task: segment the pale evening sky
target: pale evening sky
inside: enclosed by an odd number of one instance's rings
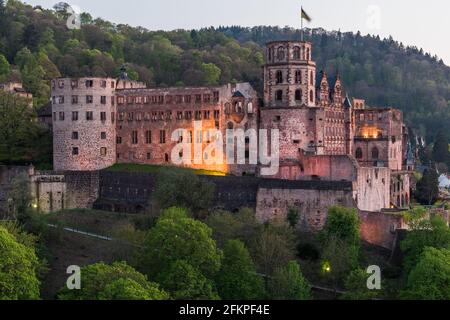
[[[301,4],[313,20],[311,24],[304,24],[309,27],[322,27],[328,30],[359,31],[363,34],[377,34],[384,38],[392,34],[394,39],[409,45],[421,47],[427,52],[438,55],[450,66],[450,0],[430,0],[424,1],[412,0],[292,0],[122,0],[67,0],[69,4],[78,6],[83,11],[91,13],[93,17],[100,17],[116,23],[123,23],[135,26],[142,26],[151,30],[189,29],[225,25],[255,26],[260,25],[271,25],[300,27],[299,13]],[[59,0],[26,0],[25,2],[32,5],[41,5],[46,8],[51,8]]]

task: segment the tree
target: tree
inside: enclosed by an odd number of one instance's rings
[[[416,199],[423,205],[433,205],[437,201],[439,194],[439,188],[438,175],[435,169],[432,168],[425,170],[425,171],[421,180],[417,184],[415,195]]]
[[[8,61],[4,55],[0,53],[0,81],[4,81],[6,79],[10,72],[10,65]]]
[[[322,233],[322,237],[326,241],[329,237],[334,236],[351,245],[359,246],[360,240],[360,222],[358,214],[356,209],[335,206],[330,208],[328,212],[328,216]]]
[[[154,227],[150,230],[145,241],[144,247],[141,258],[141,265],[143,270],[152,278],[157,276],[170,267],[176,260],[184,260],[192,266],[198,269],[207,278],[212,279],[220,267],[222,252],[217,249],[215,241],[212,238],[212,230],[202,222],[189,218],[186,210],[178,208],[172,208],[164,211]]]
[[[407,285],[407,289],[402,292],[401,296],[406,299],[423,300],[450,300],[450,250],[427,247],[422,253],[416,266],[413,268],[408,277]]]
[[[449,161],[449,147],[448,138],[444,131],[440,131],[436,136],[433,148],[433,158],[435,162],[439,162],[446,163]]]
[[[377,297],[378,293],[376,290],[370,290],[367,286],[367,281],[370,275],[363,269],[357,268],[350,273],[346,279],[344,285],[346,292],[342,297],[342,299],[347,300],[370,300]]]
[[[81,269],[81,290],[69,290],[65,288],[60,291],[58,298],[62,300],[156,300],[165,300],[169,298],[166,292],[159,289],[158,285],[148,281],[146,276],[138,272],[124,262],[116,262],[111,265],[100,263],[89,265]]]
[[[407,273],[414,268],[423,252],[426,247],[433,247],[438,249],[443,248],[450,248],[450,230],[446,223],[442,218],[438,217],[433,218],[430,220],[417,217],[417,219],[409,222],[410,230],[407,234],[405,239],[401,243],[401,248],[405,256],[404,261],[405,270]]]
[[[248,251],[243,243],[238,240],[229,240],[224,248],[224,257],[221,268],[216,279],[219,295],[226,300],[251,300],[261,298],[263,294],[263,285],[262,278],[256,274],[256,269]]]
[[[184,260],[177,260],[171,264],[170,268],[162,273],[158,278],[160,283],[165,290],[169,292],[172,298],[178,300],[218,300],[219,296],[215,289],[213,281],[208,279],[197,269]]]
[[[37,276],[37,269],[39,265],[38,259],[33,248],[28,247],[18,242],[15,237],[8,232],[4,227],[0,226],[0,300],[30,300],[39,299],[40,291],[39,287],[40,283]]]
[[[191,172],[186,172],[179,170],[164,170],[156,177],[155,197],[159,205],[163,208],[167,208],[175,206],[186,207],[195,213],[210,208],[214,195],[215,185],[211,182],[205,180],[201,180],[198,176]]]
[[[221,73],[221,71],[219,67],[212,63],[203,63],[201,66],[201,70],[203,73],[203,80],[204,84],[210,86],[214,85],[218,85]]]
[[[276,270],[270,282],[269,290],[270,298],[276,300],[309,300],[312,298],[310,286],[307,281],[303,276],[301,272],[299,264],[295,261],[291,261],[285,266]]]

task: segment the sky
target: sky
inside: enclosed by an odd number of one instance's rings
[[[68,0],[67,3],[79,7],[82,12],[89,12],[94,17],[99,17],[113,22],[145,27],[150,30],[188,29],[226,25],[256,26],[263,25],[300,27],[300,5],[314,20],[304,25],[311,28],[321,27],[327,30],[359,31],[363,34],[375,34],[385,38],[392,34],[394,39],[408,45],[414,45],[442,58],[446,64],[450,66],[450,1],[444,0],[327,0],[165,0]],[[25,0],[26,3],[51,8],[59,0]]]

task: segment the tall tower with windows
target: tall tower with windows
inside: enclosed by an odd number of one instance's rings
[[[275,107],[297,107],[301,106],[316,107],[316,64],[312,59],[312,45],[310,42],[298,41],[275,41],[267,44],[266,49],[266,63],[264,67],[264,98],[266,106]]]
[[[308,154],[320,155],[324,154],[324,108],[320,107],[316,94],[316,64],[312,59],[312,43],[304,41],[276,41],[267,43],[265,53],[264,78],[264,105],[260,110],[260,128],[270,130],[279,129],[280,166],[286,168],[301,168],[301,159],[303,155]],[[280,177],[292,176],[292,173],[285,173],[281,172]]]

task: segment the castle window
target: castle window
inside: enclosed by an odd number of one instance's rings
[[[72,104],[78,104],[78,96],[77,97],[76,95],[72,96],[72,100],[71,98]]]
[[[166,102],[165,100],[166,104],[171,104],[173,100],[173,97],[171,95],[167,95],[166,98]]]
[[[192,119],[192,111],[186,111],[185,114],[185,119],[189,120]]]
[[[114,125],[115,121],[115,113],[113,112],[111,112],[111,121]]]
[[[182,120],[183,118],[183,112],[182,111],[178,111],[177,114],[177,120]]]
[[[210,111],[204,111],[203,116],[204,119],[210,119]]]
[[[195,97],[195,103],[201,103],[201,94],[196,94]]]
[[[203,97],[204,102],[206,103],[210,103],[211,101],[211,95],[209,94],[205,94]]]
[[[106,117],[106,112],[101,112],[100,115],[101,121],[105,122],[107,120]]]
[[[283,47],[279,47],[277,50],[277,59],[280,60],[284,60],[285,58],[285,51]]]
[[[58,86],[60,89],[64,88],[64,80],[60,80],[59,82],[58,80]]]
[[[160,144],[164,144],[166,141],[166,134],[165,130],[160,130]]]
[[[191,96],[189,95],[185,95],[184,98],[184,102],[187,103],[191,103]]]
[[[311,56],[310,52],[310,48],[307,48],[306,59],[306,60],[310,60],[310,54]]]
[[[131,135],[132,144],[138,144],[138,132],[134,130]]]
[[[378,148],[374,147],[372,150],[372,159],[378,159],[379,157],[379,152]]]
[[[107,148],[103,147],[100,149],[100,152],[101,156],[106,156],[107,154]]]
[[[297,84],[301,84],[302,80],[302,74],[301,70],[296,70],[295,75],[295,83]]]
[[[78,140],[79,136],[78,137],[78,132],[72,132],[72,140]]]
[[[295,48],[294,46],[293,55],[293,59],[299,60],[300,58],[300,47],[296,46]]]
[[[373,121],[374,120],[374,116],[373,113],[369,113],[368,115],[368,119],[369,121]]]
[[[135,98],[136,104],[142,104],[142,100],[143,101],[141,96]]]
[[[79,148],[77,147],[73,147],[72,150],[72,155],[78,155],[79,153]]]
[[[310,92],[310,102],[313,103],[314,103],[314,93],[312,89]]]
[[[219,103],[219,93],[220,92],[217,91],[213,92],[213,101],[217,103],[218,101]]]
[[[201,120],[202,118],[202,116],[201,111],[195,111],[195,120]]]
[[[177,104],[181,104],[183,101],[183,96],[181,95],[177,95],[176,98],[176,102]]]
[[[124,104],[124,97],[123,96],[119,96],[118,98],[117,96],[117,103],[120,105]]]
[[[220,110],[215,110],[214,113],[214,119],[219,119],[220,117]]]
[[[147,130],[145,135],[146,137],[146,144],[151,144],[152,142],[152,135],[150,130]]]
[[[359,119],[362,123],[365,119],[365,117],[364,113],[361,113],[359,118],[361,119]]]
[[[276,101],[282,101],[283,99],[283,91],[281,90],[277,90],[276,93]]]
[[[297,101],[301,101],[302,99],[302,93],[300,89],[299,89],[295,91],[295,100]]]
[[[59,119],[60,121],[64,121],[65,117],[65,113],[63,112],[59,112]]]
[[[115,87],[115,82],[113,81],[111,81],[111,88],[114,89]]]
[[[165,162],[168,163],[169,161],[169,156],[166,152],[165,157]]]
[[[356,159],[362,159],[363,157],[363,153],[361,148],[357,148],[356,151]]]
[[[106,140],[106,132],[101,132],[101,138],[102,140]]]
[[[90,121],[94,120],[93,116],[93,112],[91,111],[87,111],[86,114],[86,120],[89,121]]]
[[[59,96],[58,100],[59,104],[63,104],[64,102],[64,96]]]
[[[310,76],[310,85],[313,86],[314,84],[314,75],[313,71],[311,71]]]
[[[72,89],[77,88],[78,88],[78,81],[77,80],[73,80],[72,79],[71,84]]]
[[[116,138],[116,143],[118,144],[122,144],[122,137],[118,136]]]
[[[93,103],[93,96],[91,95],[87,95],[86,98],[86,103],[89,104]]]
[[[101,82],[101,86],[102,88],[106,88],[107,84],[107,81],[106,80],[102,80]]]
[[[86,80],[85,84],[86,86],[86,88],[92,88],[93,86],[93,80]]]
[[[276,123],[277,122],[281,121],[281,116],[276,116],[275,119]]]
[[[283,81],[283,74],[281,70],[278,70],[276,73],[276,84],[281,84]]]

